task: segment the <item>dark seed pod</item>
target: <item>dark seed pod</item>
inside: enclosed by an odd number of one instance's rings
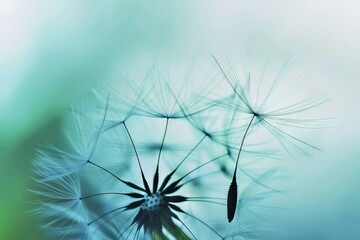
[[[228,193],[227,204],[227,215],[229,223],[232,221],[235,215],[236,208],[237,204],[238,186],[237,187],[236,179],[234,178],[230,185]]]

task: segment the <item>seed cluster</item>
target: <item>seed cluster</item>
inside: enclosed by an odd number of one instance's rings
[[[157,192],[150,195],[146,195],[144,196],[144,200],[145,200],[141,206],[142,209],[148,211],[154,211],[159,210],[160,206],[161,205],[165,203],[165,202],[162,195],[161,196],[160,192]]]

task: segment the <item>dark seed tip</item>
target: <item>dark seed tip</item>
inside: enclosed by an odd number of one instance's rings
[[[229,188],[227,202],[227,215],[229,223],[232,221],[235,215],[236,208],[237,204],[237,193],[238,195],[237,188],[238,188],[237,185],[235,178],[231,183]]]

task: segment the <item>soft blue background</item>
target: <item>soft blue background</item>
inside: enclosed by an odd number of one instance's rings
[[[358,12],[360,5],[357,1],[346,0],[341,2],[320,0],[302,1],[155,1],[43,1],[2,0],[0,4],[0,174],[0,239],[39,239],[41,235],[26,212],[28,211],[26,189],[30,187],[28,178],[32,159],[39,144],[61,141],[58,137],[60,120],[70,103],[80,100],[94,82],[111,78],[113,68],[119,68],[131,72],[147,68],[157,59],[167,62],[171,68],[186,65],[196,56],[205,61],[210,53],[230,55],[234,58],[257,63],[261,66],[263,60],[280,61],[289,57],[296,57],[296,68],[306,71],[304,87],[311,92],[326,92],[332,100],[319,109],[323,115],[336,117],[330,128],[313,134],[311,138],[323,151],[315,154],[312,159],[287,159],[295,177],[292,184],[296,185],[297,193],[283,201],[293,207],[286,217],[279,217],[278,221],[284,223],[279,230],[285,239],[360,239],[360,165],[359,161],[360,119],[360,18]]]

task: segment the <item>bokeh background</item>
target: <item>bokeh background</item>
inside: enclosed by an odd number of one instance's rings
[[[0,5],[0,233],[0,239],[49,239],[38,228],[29,214],[28,193],[27,189],[31,188],[31,165],[40,144],[63,142],[60,126],[70,104],[80,101],[96,81],[112,79],[115,68],[138,75],[160,58],[172,68],[189,64],[195,57],[205,61],[209,60],[209,53],[230,55],[235,58],[261,65],[266,61],[282,61],[288,58],[296,58],[295,68],[305,71],[305,91],[325,92],[332,100],[319,109],[319,114],[335,117],[330,127],[311,136],[313,142],[323,150],[310,158],[288,158],[288,165],[295,177],[293,183],[298,192],[285,200],[293,208],[286,217],[276,220],[283,223],[279,239],[360,239],[360,126],[360,18],[358,12],[360,3],[354,0],[336,1],[313,0],[309,1],[256,1],[217,1],[213,0],[187,1],[83,1],[1,0]]]

